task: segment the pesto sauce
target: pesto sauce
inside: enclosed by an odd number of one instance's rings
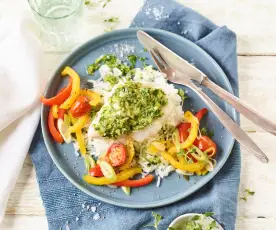
[[[162,109],[168,102],[167,98],[165,94],[162,89],[150,88],[146,88],[142,87],[141,83],[131,81],[127,81],[124,85],[120,85],[109,99],[109,104],[102,107],[102,113],[98,123],[94,124],[94,128],[101,136],[109,138],[115,139],[124,134],[128,134],[134,131],[140,130],[148,126],[156,119],[163,115]]]

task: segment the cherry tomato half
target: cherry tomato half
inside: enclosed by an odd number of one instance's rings
[[[106,161],[111,163],[112,166],[119,166],[125,163],[127,155],[127,151],[124,145],[120,143],[115,143],[111,145],[107,152],[105,157]]]
[[[83,96],[79,96],[76,100],[72,106],[70,110],[73,117],[78,118],[76,117],[80,117],[84,115],[90,111],[91,107],[87,98]]]
[[[103,177],[104,176],[101,170],[100,165],[96,165],[95,167],[90,169],[89,172],[90,175],[96,177]]]
[[[207,136],[201,136],[200,138],[195,140],[194,145],[198,147],[201,151],[205,151],[210,148],[213,147],[215,151],[214,155],[212,157],[214,158],[216,155],[217,150],[217,146],[216,143]],[[210,155],[213,153],[211,152],[209,153],[207,154]]]

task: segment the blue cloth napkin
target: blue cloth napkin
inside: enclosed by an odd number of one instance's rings
[[[155,211],[164,217],[159,226],[159,230],[167,229],[170,222],[178,216],[185,213],[196,212],[203,213],[209,211],[215,212],[215,218],[224,226],[225,230],[233,230],[235,227],[237,195],[240,178],[240,151],[239,146],[235,144],[232,152],[227,162],[220,172],[205,186],[195,193],[179,202],[165,207],[148,210],[138,210],[116,207],[96,200],[80,191],[71,184],[59,171],[51,159],[44,144],[40,126],[37,130],[30,149],[31,157],[35,166],[42,199],[45,207],[50,230],[60,229],[73,230],[120,230],[153,229],[143,227],[146,225],[152,223],[153,219],[150,212]],[[190,40],[202,48],[214,58],[225,72],[229,79],[236,95],[238,94],[237,62],[236,47],[236,37],[234,33],[225,27],[218,27],[210,21],[192,10],[170,0],[147,0],[131,24],[132,27],[151,27],[163,29],[180,35]]]

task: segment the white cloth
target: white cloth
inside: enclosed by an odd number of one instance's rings
[[[4,216],[7,202],[9,195],[15,184],[31,142],[39,120],[39,97],[42,92],[42,87],[44,84],[43,76],[40,71],[41,66],[40,62],[42,55],[42,51],[40,43],[29,28],[29,22],[25,15],[31,16],[30,12],[24,14],[27,9],[27,5],[22,6],[22,11],[10,14],[7,14],[7,7],[13,7],[13,4],[18,4],[20,1],[4,0],[0,4],[0,97],[0,223]],[[21,1],[26,3],[28,1]]]

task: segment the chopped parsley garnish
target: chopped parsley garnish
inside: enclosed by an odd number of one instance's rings
[[[145,225],[144,227],[153,227],[157,230],[158,230],[158,226],[163,217],[159,214],[154,212],[152,212],[152,216],[154,217],[154,223],[149,225]]]
[[[128,59],[130,63],[130,67],[133,68],[135,67],[137,60],[137,56],[135,55],[130,55],[129,54]]]
[[[101,66],[101,65],[105,65],[104,64],[110,67],[111,68],[116,68],[120,69],[123,75],[125,75],[130,71],[130,67],[126,66],[128,65],[121,64],[120,60],[114,55],[110,54],[105,54],[107,55],[103,55],[97,59],[96,59],[94,63],[90,64],[87,68],[87,72],[89,75],[93,75]]]
[[[201,128],[200,133],[201,131],[201,135],[210,137],[211,139],[214,135],[214,132],[213,131],[209,131],[206,127],[202,127],[204,128]]]
[[[119,82],[119,81],[118,77],[112,75],[108,75],[104,77],[104,82],[108,82],[111,86],[113,86]]]
[[[101,116],[98,123],[93,125],[95,129],[101,136],[105,137],[115,139],[124,134],[128,134],[134,131],[140,130],[148,126],[156,119],[163,115],[162,108],[169,102],[163,90],[156,88],[143,88],[141,83],[127,81],[125,84],[118,86],[111,97],[109,99],[109,103],[103,106]]]
[[[104,22],[109,23],[118,23],[119,21],[119,17],[110,17],[112,18],[105,19]]]
[[[132,55],[134,54],[130,55],[129,54],[128,59],[130,63],[130,67],[132,70],[135,66],[137,62],[138,59],[142,64],[144,68],[145,67],[147,66],[146,62],[147,58],[145,57],[140,57],[136,55]]]
[[[143,48],[143,51],[145,52],[149,51],[145,48]]]
[[[185,93],[183,89],[179,88],[178,91],[178,95],[181,97],[182,101],[182,105],[184,103],[185,99],[189,98],[186,96],[185,97]]]

